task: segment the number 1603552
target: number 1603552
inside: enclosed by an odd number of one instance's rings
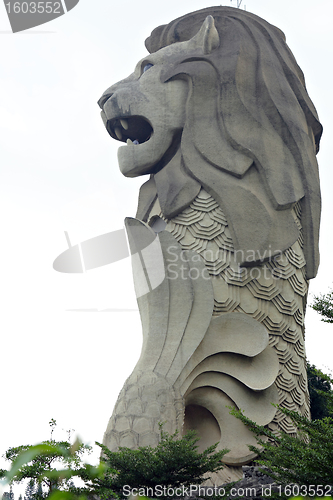
[[[27,1],[21,2],[16,1],[14,2],[9,2],[5,4],[9,14],[13,13],[16,14],[62,14],[61,9],[61,1],[40,1],[34,2],[36,1],[25,2]]]

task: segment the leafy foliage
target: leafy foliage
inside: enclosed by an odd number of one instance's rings
[[[18,483],[26,479],[34,480],[38,484],[44,486],[49,493],[56,489],[68,489],[68,481],[74,476],[81,466],[81,456],[88,451],[90,451],[90,447],[76,441],[73,445],[66,441],[45,441],[40,444],[35,446],[25,445],[8,449],[4,456],[9,461],[12,463],[12,469],[7,475],[10,481]],[[59,466],[64,468],[59,472]]]
[[[333,290],[330,291],[330,292],[326,294],[322,294],[314,297],[314,302],[311,307],[315,310],[322,316],[323,316],[322,321],[325,322],[329,323],[333,323]]]
[[[35,498],[36,488],[36,481],[33,479],[31,479],[28,483],[27,488],[26,486],[24,500],[32,500]]]
[[[310,402],[311,416],[313,420],[325,418],[333,414],[333,392],[332,388],[333,382],[332,378],[314,366],[307,363],[307,373]]]
[[[96,476],[101,473],[104,467],[96,468],[82,462],[83,455],[91,453],[91,447],[83,444],[77,440],[73,445],[68,441],[56,441],[52,439],[56,421],[52,419],[50,422],[51,430],[51,439],[43,442],[34,446],[29,445],[25,445],[9,448],[4,455],[4,458],[11,463],[11,467],[9,471],[5,470],[0,470],[0,477],[5,478],[10,484],[15,483],[20,483],[28,478],[29,482],[25,494],[25,500],[40,500],[44,498],[56,498],[60,490],[63,498],[67,497],[71,500],[81,493],[81,489],[74,486],[73,477],[85,478],[87,483],[85,491],[89,491],[89,480],[95,479]]]
[[[9,492],[4,492],[2,496],[2,499],[0,500],[14,500],[14,494],[12,489],[12,485]],[[22,500],[22,498],[20,495],[21,500]]]
[[[149,488],[162,487],[169,488],[184,487],[194,484],[200,484],[207,479],[204,474],[215,472],[223,468],[222,459],[224,455],[229,450],[216,451],[217,444],[208,448],[202,453],[198,452],[196,432],[191,430],[184,436],[180,438],[177,432],[171,435],[163,431],[162,426],[160,427],[161,439],[156,448],[148,446],[133,450],[123,447],[117,452],[112,452],[102,444],[97,443],[103,450],[102,460],[106,465],[106,471],[103,478],[97,478],[94,483],[95,493],[102,498],[109,498],[111,490],[121,497],[124,497],[123,487],[128,484],[132,488]],[[166,496],[159,495],[162,499]]]
[[[6,459],[11,462],[11,470],[1,471],[0,476],[5,477],[9,483],[18,483],[26,479],[30,479],[26,491],[25,500],[41,500],[45,498],[52,500],[86,500],[92,494],[97,495],[101,498],[111,498],[123,497],[123,486],[128,485],[132,488],[179,487],[200,484],[206,479],[205,474],[215,472],[223,468],[222,457],[228,450],[216,451],[216,445],[210,447],[200,454],[197,450],[197,439],[195,431],[190,431],[181,439],[177,433],[170,435],[162,430],[160,425],[161,439],[159,445],[155,448],[148,446],[133,450],[121,447],[119,452],[113,452],[97,442],[104,452],[100,465],[96,467],[81,462],[83,454],[91,448],[77,441],[72,445],[67,441],[59,441],[49,440],[35,446],[28,445],[8,449],[5,455]],[[72,478],[79,477],[84,483],[83,488],[75,487]],[[55,421],[51,421],[51,439],[53,436]]]
[[[333,417],[326,417],[320,420],[311,421],[296,412],[279,407],[280,411],[289,416],[299,430],[299,437],[293,437],[285,433],[277,436],[263,426],[259,426],[244,415],[240,410],[232,409],[230,413],[238,418],[255,433],[259,447],[248,446],[259,455],[258,463],[269,470],[265,472],[283,486],[291,483],[308,486],[313,485],[333,484]]]

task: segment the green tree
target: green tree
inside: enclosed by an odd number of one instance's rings
[[[311,421],[296,412],[279,407],[282,412],[290,417],[299,430],[298,437],[293,437],[285,433],[277,436],[263,426],[259,426],[244,415],[240,410],[232,409],[230,413],[238,418],[254,432],[259,446],[249,446],[250,449],[258,454],[257,463],[266,467],[266,474],[275,479],[277,483],[282,485],[295,484],[307,486],[314,485],[326,485],[333,484],[333,416]]]
[[[7,478],[10,484],[19,483],[27,479],[30,480],[25,493],[25,500],[37,500],[48,497],[54,491],[77,491],[73,488],[72,477],[80,476],[82,470],[87,477],[87,466],[82,461],[83,456],[91,452],[91,447],[83,444],[78,441],[72,444],[68,441],[55,441],[53,438],[53,432],[56,425],[56,421],[52,419],[50,423],[51,429],[51,439],[43,442],[35,446],[25,445],[10,448],[5,452],[4,457],[11,465],[11,470],[0,470],[0,477]]]
[[[323,318],[321,320],[328,323],[333,323],[333,289],[329,293],[325,294],[321,294],[314,297],[314,302],[311,306],[314,310],[318,312]]]
[[[307,364],[307,371],[308,385],[310,400],[311,417],[313,420],[322,419],[333,414],[333,394],[332,385],[333,381],[330,376],[324,373],[313,365]]]
[[[36,489],[36,481],[33,479],[31,479],[28,483],[25,490],[24,500],[33,500]]]
[[[11,462],[11,470],[1,472],[0,476],[6,477],[9,483],[18,483],[26,479],[30,481],[26,490],[25,500],[40,500],[45,497],[51,500],[86,500],[94,494],[101,498],[111,498],[124,497],[123,487],[128,484],[132,488],[154,488],[158,486],[167,488],[187,487],[193,484],[200,484],[207,479],[207,474],[223,469],[222,457],[228,450],[216,451],[216,445],[209,447],[204,452],[198,453],[196,431],[190,431],[182,438],[176,433],[170,435],[162,430],[160,425],[161,441],[155,449],[149,446],[133,450],[123,447],[117,452],[112,452],[104,446],[96,442],[103,450],[103,456],[98,467],[83,463],[82,454],[91,448],[77,442],[72,445],[67,441],[47,440],[35,446],[22,446],[8,449],[4,457]],[[74,487],[72,480],[75,476],[83,480],[84,486]],[[50,421],[52,439],[55,421]],[[158,496],[168,497],[168,493]]]
[[[2,500],[14,500],[14,494],[12,489],[12,485],[10,485],[10,491],[8,492],[4,492],[2,496]]]
[[[106,466],[105,475],[101,478],[97,478],[94,482],[94,492],[101,498],[109,498],[111,490],[122,498],[126,497],[126,492],[122,489],[127,485],[133,488],[142,489],[142,495],[150,487],[153,496],[156,487],[165,488],[158,497],[165,498],[169,496],[163,492],[170,488],[185,488],[193,484],[200,484],[207,479],[207,473],[215,472],[223,468],[222,458],[228,450],[216,451],[216,445],[211,446],[199,454],[197,443],[199,439],[194,431],[189,431],[181,439],[177,432],[171,435],[163,431],[162,425],[160,429],[161,435],[160,443],[154,448],[147,446],[133,450],[122,447],[116,452],[112,452],[103,445],[97,443],[103,450],[102,460]]]

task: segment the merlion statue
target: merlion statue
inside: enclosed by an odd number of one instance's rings
[[[158,444],[160,422],[165,422],[165,430],[184,432],[191,427],[198,431],[201,449],[218,442],[218,449],[228,448],[222,480],[238,479],[240,466],[254,459],[246,444],[257,442],[249,430],[229,413],[228,406],[235,406],[260,425],[266,425],[274,432],[296,433],[295,425],[272,402],[310,417],[304,342],[304,316],[309,279],[315,277],[318,266],[318,239],[320,216],[320,189],[316,157],[322,130],[316,111],[307,93],[303,75],[286,43],[282,32],[257,16],[245,11],[228,7],[212,7],[186,15],[154,30],[146,42],[149,54],[137,64],[133,74],[106,90],[99,101],[105,126],[112,138],[124,142],[118,153],[120,170],[127,177],[150,175],[141,188],[136,218],[126,220],[133,261],[133,271],[143,329],[143,345],[140,360],[121,391],[104,437],[104,444],[114,451],[120,446],[135,447]],[[162,259],[163,279],[158,278]]]

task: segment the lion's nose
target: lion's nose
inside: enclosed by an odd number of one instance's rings
[[[98,100],[98,104],[101,109],[103,110],[104,104],[112,97],[113,93],[105,93],[107,94],[103,94],[101,98]]]

